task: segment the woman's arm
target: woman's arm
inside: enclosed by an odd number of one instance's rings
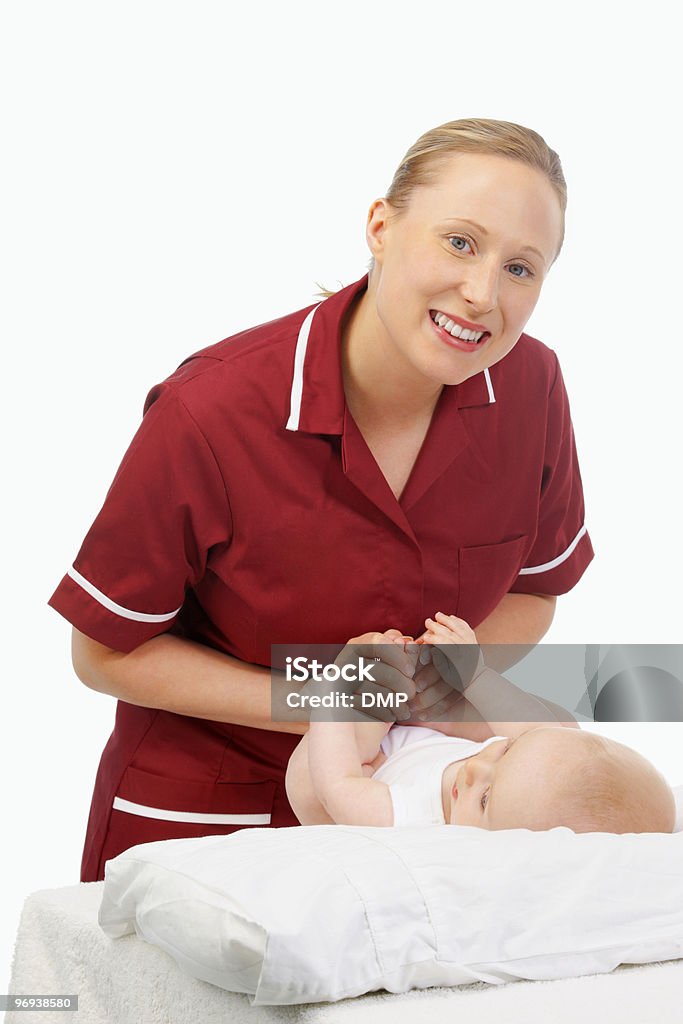
[[[480,713],[492,735],[514,736],[537,725],[549,726],[554,725],[570,728],[581,728],[567,710],[544,698],[524,692],[496,673],[519,662],[543,637],[552,623],[557,599],[553,595],[507,593],[489,616],[476,629],[477,643],[485,647],[487,667],[492,671],[480,682],[476,692],[470,686],[466,691],[466,699]],[[489,721],[489,714],[500,720],[504,700],[509,701],[517,717],[529,717],[527,722]]]
[[[501,600],[494,610],[476,628],[477,643],[486,647],[486,661],[490,667],[502,671],[521,660],[542,638],[548,630],[554,617],[556,597],[551,595],[507,593]]]
[[[293,684],[274,674],[272,680],[270,669],[248,663],[199,643],[166,632],[152,638],[128,653],[113,650],[72,628],[72,663],[77,676],[87,687],[141,707],[157,708],[181,715],[275,731],[302,735],[308,730],[308,723],[300,721],[301,711],[287,707],[286,695],[294,689]],[[349,641],[388,644],[401,633],[392,628],[384,633],[369,633]],[[403,652],[395,658],[398,667]]]
[[[536,644],[551,623],[556,599],[545,595],[507,594],[487,619],[482,622],[469,642],[485,646],[486,665],[492,670],[487,686],[472,691],[468,688],[465,696],[448,692],[449,688],[432,665],[427,665],[415,675],[419,687],[420,673],[424,679],[425,689],[408,705],[414,714],[413,724],[424,724],[446,734],[480,742],[494,735],[510,735],[510,730],[525,731],[537,724],[581,728],[568,711],[546,700],[525,693],[496,673],[522,659]],[[514,715],[527,721],[501,721],[502,700],[514,703]],[[448,720],[438,721],[440,714],[447,714]],[[498,681],[493,685],[494,675]]]
[[[112,650],[74,629],[72,635],[72,661],[77,676],[87,687],[139,706],[156,708],[187,716],[288,733],[304,734],[308,727],[307,723],[296,721],[273,721],[271,710],[271,673],[269,669],[247,663],[201,644],[167,633],[151,638],[129,653]]]
[[[580,727],[567,711],[520,689],[493,669],[485,667],[464,690],[464,697],[482,716],[491,730],[491,735],[505,736],[512,739],[536,727]],[[506,715],[512,720],[505,720]]]

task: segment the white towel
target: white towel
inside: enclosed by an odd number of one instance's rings
[[[309,1004],[282,1007],[250,1005],[246,996],[231,993],[184,975],[167,954],[132,935],[110,941],[96,923],[104,883],[91,883],[67,888],[33,893],[25,903],[17,939],[10,991],[16,993],[79,994],[78,1014],[22,1011],[7,1012],[4,1024],[185,1024],[189,1021],[204,1024],[341,1024],[413,1024],[416,1019],[430,1020],[430,1024],[451,1024],[459,1019],[471,1024],[489,1024],[494,1020],[523,1020],[529,1024],[545,1024],[551,1018],[555,1024],[576,1024],[577,1020],[609,1019],[618,1004],[620,1024],[637,1024],[655,1020],[660,1024],[678,1024],[680,1017],[680,993],[683,988],[683,960],[640,966],[623,966],[608,974],[545,982],[518,982],[497,986],[475,984],[460,988],[413,991],[400,996],[378,993],[329,1004]]]

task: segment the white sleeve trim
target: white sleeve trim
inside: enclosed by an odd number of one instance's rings
[[[151,614],[133,611],[117,604],[99,590],[76,570],[73,566],[66,573],[92,597],[108,610],[124,618],[139,622],[153,623],[169,621],[177,615],[181,606],[173,612],[160,614]]]
[[[573,552],[581,538],[586,532],[587,529],[584,523],[576,536],[566,550],[551,561],[537,566],[525,567],[520,570],[519,575],[542,573],[551,570],[566,560]]]
[[[307,315],[300,328],[296,347],[292,385],[290,395],[290,414],[285,429],[295,431],[299,429],[299,424],[303,385],[303,371],[308,339],[314,314],[322,303],[320,303]]]

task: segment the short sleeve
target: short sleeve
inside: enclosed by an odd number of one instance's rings
[[[172,384],[161,383],[147,395],[142,422],[122,460],[101,509],[86,536],[74,562],[47,603],[86,635],[113,649],[127,653],[151,637],[171,629],[183,604],[186,589],[197,585],[204,575],[212,546],[229,543],[231,530],[229,506],[222,475],[211,447]]]
[[[413,824],[409,819],[408,812],[401,786],[394,784],[387,787],[390,794],[393,814],[392,823],[393,827],[403,827]]]
[[[579,580],[595,555],[585,524],[584,498],[568,398],[557,357],[553,353],[556,371],[548,398],[545,451],[538,510],[538,525],[533,544],[517,579],[510,589],[514,593],[534,593],[558,595],[568,592]]]

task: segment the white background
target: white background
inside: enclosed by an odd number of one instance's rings
[[[302,308],[316,300],[317,282],[335,288],[361,277],[369,259],[363,231],[370,202],[384,193],[405,151],[425,130],[459,117],[499,117],[535,128],[561,156],[569,188],[566,242],[526,330],[557,350],[570,397],[596,559],[574,591],[560,600],[548,641],[586,643],[673,643],[681,641],[679,451],[680,248],[679,65],[673,9],[666,2],[568,5],[434,2],[256,3],[204,2],[32,3],[4,3],[0,63],[3,109],[2,257],[4,501],[3,856],[0,964],[8,964],[23,897],[37,889],[76,884],[95,768],[113,722],[114,700],[85,689],[70,669],[68,624],[45,603],[71,563],[140,420],[144,395],[188,354],[242,329]],[[635,726],[611,732],[651,757],[672,782],[683,782],[680,725]]]

